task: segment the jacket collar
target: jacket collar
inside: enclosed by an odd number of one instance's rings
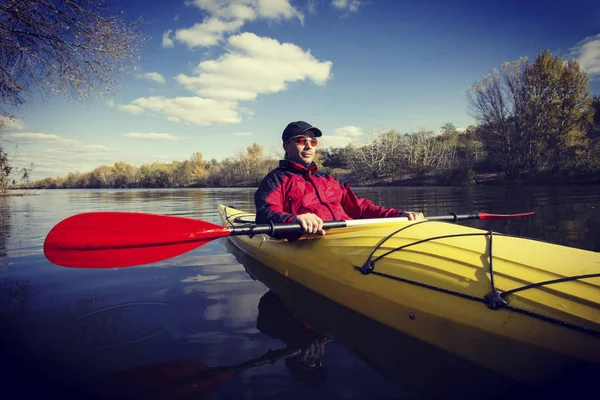
[[[318,172],[319,168],[313,160],[310,166],[306,167],[303,165],[290,160],[284,159],[285,160],[280,160],[279,165],[281,168],[289,170],[295,170],[304,173],[308,173],[313,174]]]

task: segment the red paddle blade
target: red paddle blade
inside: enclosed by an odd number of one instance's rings
[[[524,212],[526,213],[510,214],[496,214],[482,213],[478,213],[479,217],[479,219],[484,220],[501,220],[513,218],[523,217],[535,214],[535,212]]]
[[[72,216],[58,223],[49,233],[44,244],[44,253],[48,260],[55,264],[67,267],[84,268],[111,268],[131,266],[156,262],[182,254],[217,238],[229,236],[230,228],[199,220],[180,217],[150,214],[122,212],[91,212]]]

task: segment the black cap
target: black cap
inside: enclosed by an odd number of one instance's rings
[[[322,136],[322,132],[318,128],[314,127],[308,123],[303,121],[290,122],[285,129],[282,134],[282,140],[285,141],[290,138],[301,134],[309,130],[313,131],[314,135],[318,137]]]

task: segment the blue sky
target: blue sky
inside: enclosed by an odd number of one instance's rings
[[[205,159],[232,157],[256,141],[272,156],[281,155],[281,132],[288,122],[302,119],[324,130],[323,146],[342,146],[352,141],[365,142],[373,132],[389,128],[404,133],[423,128],[437,131],[446,121],[463,128],[475,122],[469,113],[466,92],[473,83],[503,63],[526,56],[532,59],[546,48],[564,58],[575,58],[589,75],[592,94],[600,94],[600,1],[513,1],[303,0],[192,0],[186,1],[138,0],[112,1],[112,6],[129,19],[144,18],[143,32],[151,38],[142,51],[138,70],[125,74],[117,98],[74,103],[58,96],[31,104],[15,112],[18,118],[2,136],[2,145],[11,153],[18,144],[18,165],[37,164],[32,179],[63,176],[70,172],[88,172],[99,166],[124,161],[134,165],[189,159],[193,152],[202,152]]]

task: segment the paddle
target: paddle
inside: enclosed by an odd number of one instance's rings
[[[218,238],[242,235],[294,233],[303,232],[300,223],[274,224],[249,224],[233,227],[223,226],[200,220],[174,216],[128,212],[90,212],[75,215],[65,219],[52,228],[44,242],[44,253],[48,260],[60,266],[80,268],[116,268],[151,263],[174,257],[194,249]],[[452,222],[477,219],[489,220],[515,218],[535,214],[532,212],[517,214],[496,214],[480,213],[465,215],[448,215],[427,217],[426,220],[447,221]],[[324,223],[323,229],[330,229],[375,224],[400,222],[408,219],[402,218],[363,219],[344,221],[328,221]]]

